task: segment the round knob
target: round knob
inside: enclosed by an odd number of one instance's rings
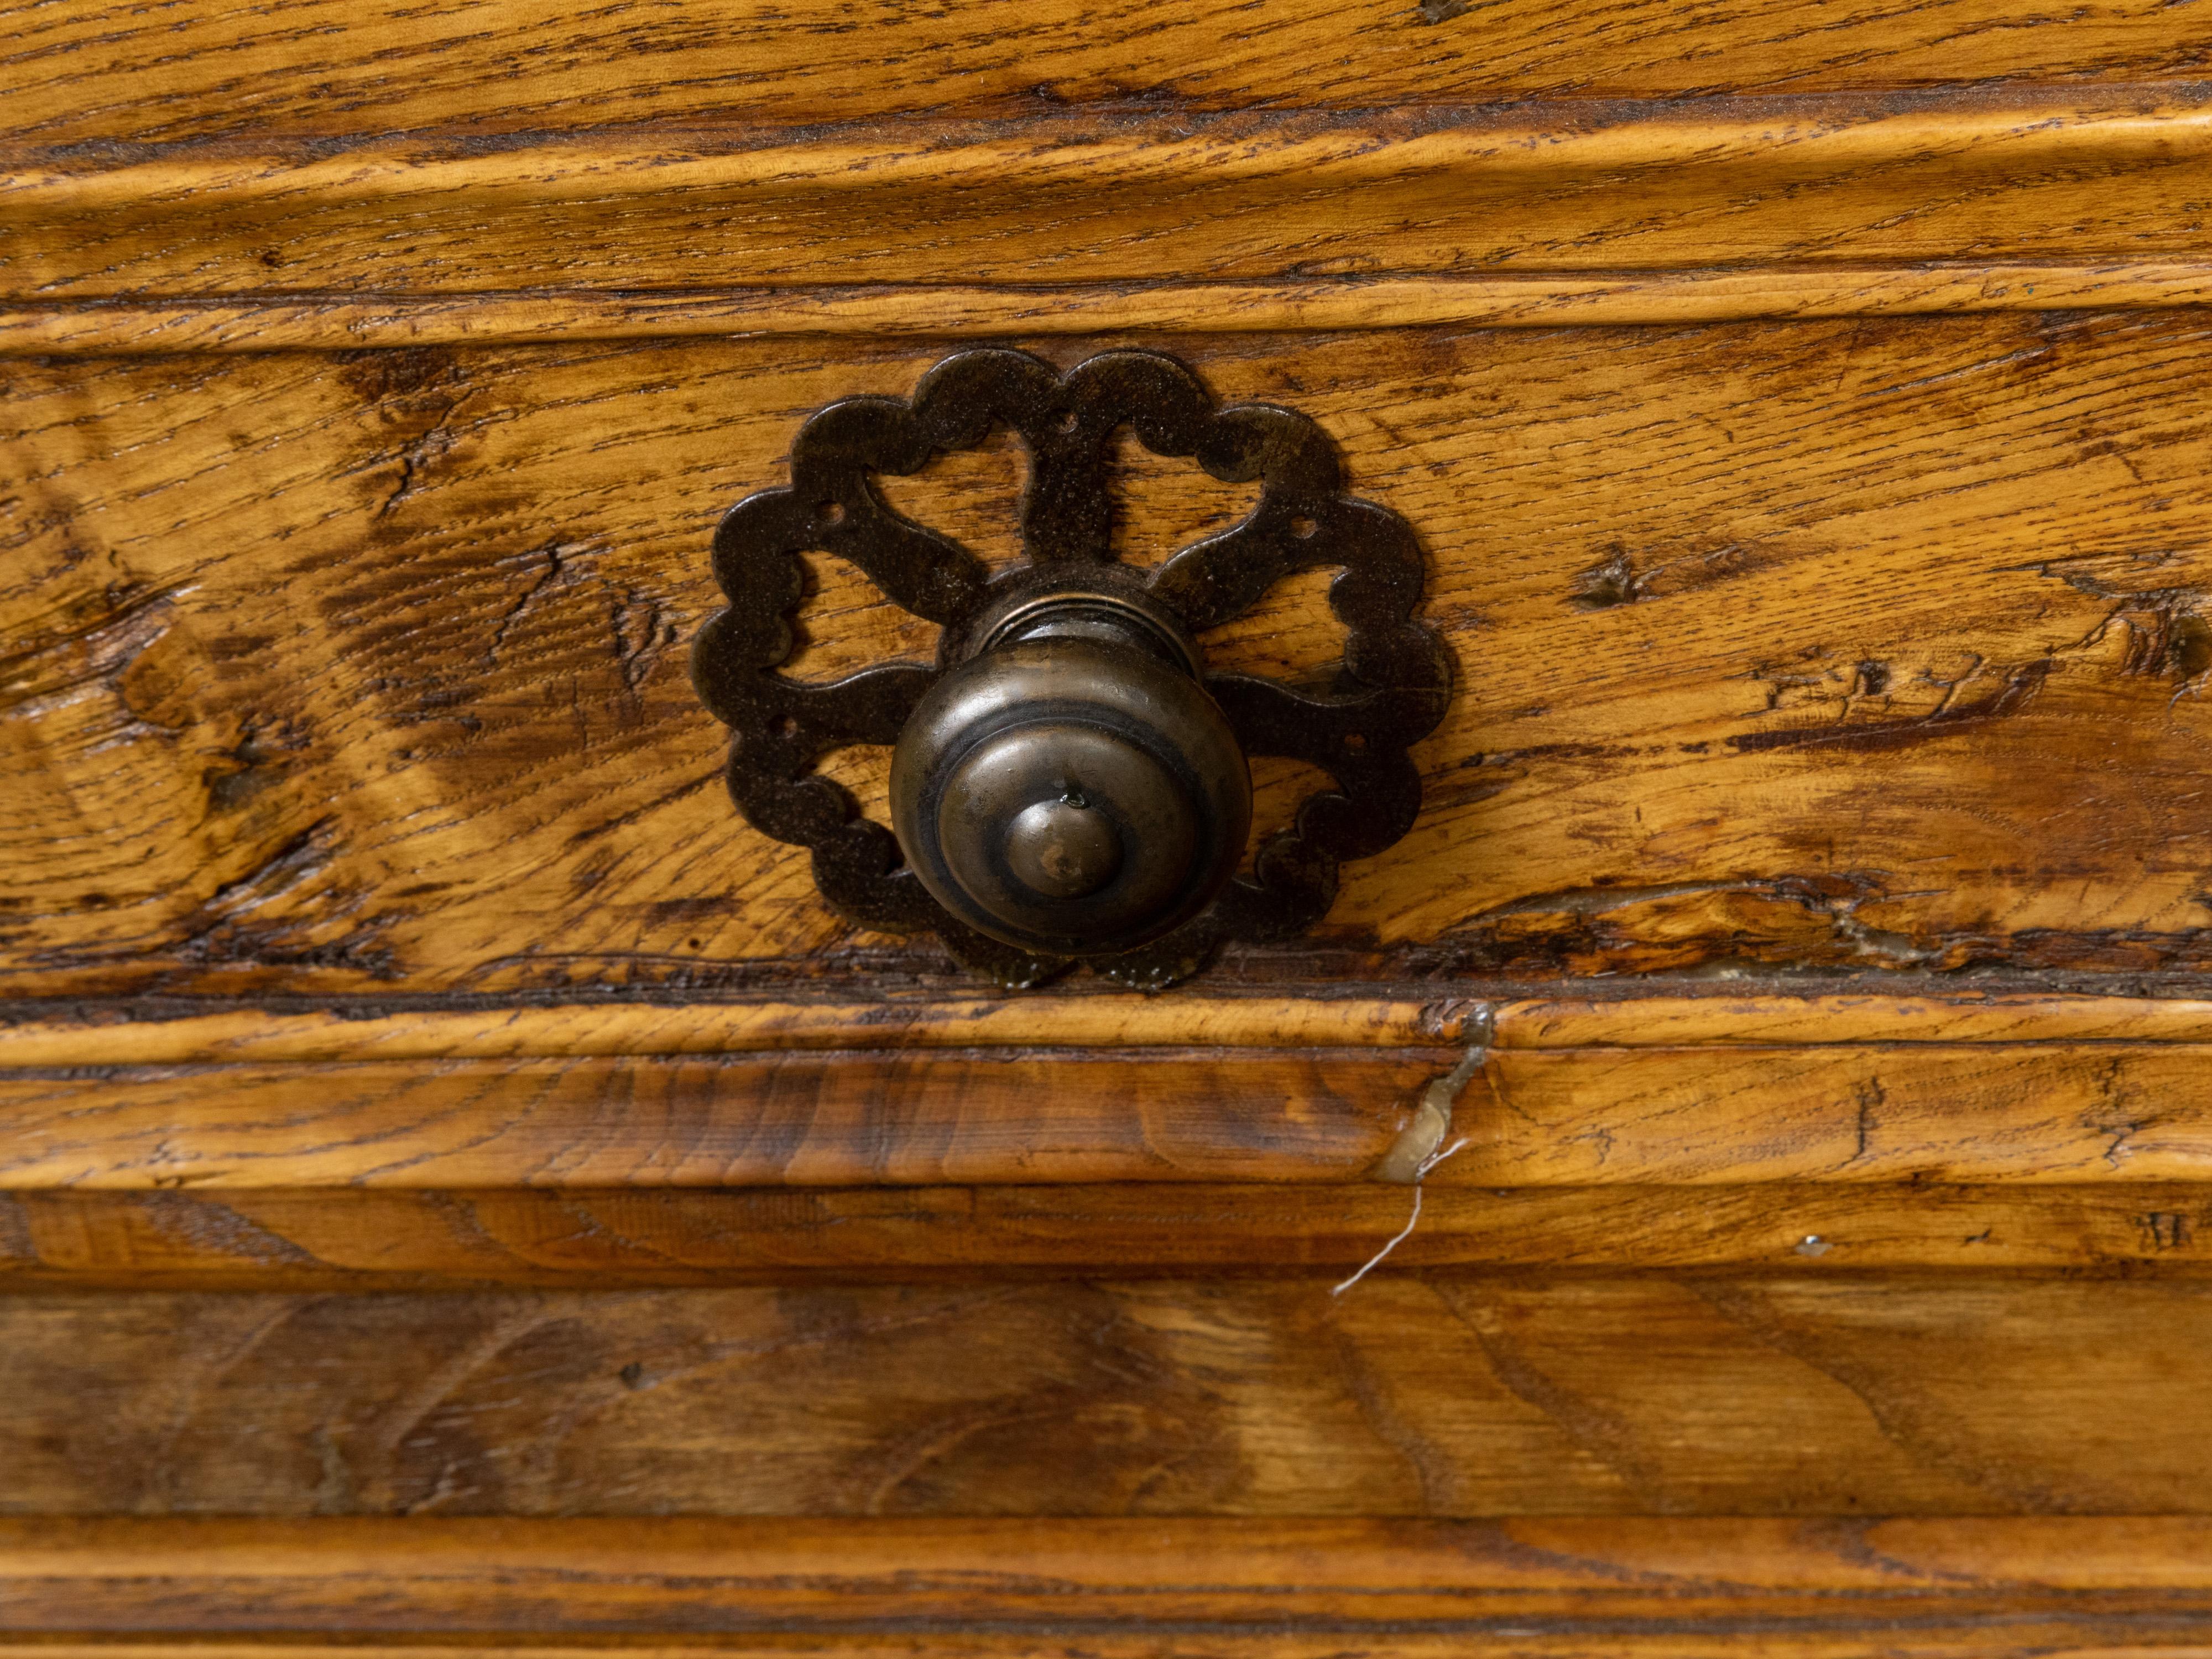
[[[946,674],[917,707],[900,736],[890,778],[893,823],[910,868],[946,909],[994,939],[1047,954],[1091,955],[1128,950],[1162,935],[1198,913],[1230,879],[1244,849],[1252,811],[1249,767],[1224,715],[1173,653],[1154,648],[1142,632],[1122,637],[1096,625],[1061,630],[1034,623],[1023,636],[989,647]]]
[[[1038,801],[1018,812],[1009,827],[1006,842],[1007,863],[1017,878],[1034,891],[1058,899],[1079,898],[1098,891],[1119,872],[1123,848],[1113,819],[1078,796]]]

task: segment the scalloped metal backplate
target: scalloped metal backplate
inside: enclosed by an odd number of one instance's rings
[[[949,356],[925,375],[910,398],[854,396],[810,416],[792,447],[791,484],[747,497],[723,520],[714,541],[714,571],[731,603],[703,628],[693,651],[693,680],[705,705],[733,731],[727,781],[740,813],[763,834],[811,849],[817,886],[842,915],[873,930],[936,933],[957,960],[1012,988],[1035,985],[1079,961],[1121,985],[1158,990],[1195,971],[1226,941],[1289,939],[1319,921],[1335,898],[1340,862],[1379,854],[1407,833],[1420,810],[1421,780],[1407,750],[1439,723],[1449,701],[1452,665],[1437,635],[1413,617],[1424,591],[1424,556],[1410,526],[1390,510],[1346,494],[1334,445],[1310,416],[1271,404],[1220,405],[1190,367],[1161,352],[1121,350],[1094,356],[1065,374],[1020,351],[975,349]],[[1328,600],[1348,637],[1327,694],[1315,696],[1257,676],[1208,673],[1204,679],[1249,756],[1285,757],[1320,767],[1339,787],[1316,793],[1206,910],[1168,936],[1122,956],[1036,957],[978,934],[948,915],[902,865],[896,838],[814,769],[826,754],[851,744],[895,744],[909,712],[963,649],[971,622],[1013,592],[1080,580],[1137,586],[1196,637],[1249,610],[1276,581],[1316,567],[1339,568]],[[938,664],[890,663],[820,686],[777,672],[792,653],[808,550],[848,560],[896,604],[944,629]],[[872,484],[875,474],[913,475],[941,453],[975,447],[1000,424],[1018,434],[1030,466],[1019,510],[1025,564],[994,576],[967,547],[892,510]],[[1216,480],[1261,484],[1258,503],[1236,527],[1182,549],[1147,575],[1117,562],[1113,553],[1115,434],[1125,426],[1155,454],[1188,458]]]

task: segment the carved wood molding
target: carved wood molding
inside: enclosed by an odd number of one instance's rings
[[[457,133],[171,145],[7,146],[8,295],[34,300],[366,301],[556,288],[592,293],[777,284],[1280,283],[1293,277],[1689,270],[1758,264],[1894,267],[1947,259],[2064,264],[2201,260],[2197,181],[2212,143],[2212,100],[2192,82],[2128,88],[2019,88],[1856,94],[1133,118],[1085,111],[987,122],[912,118],[891,147],[874,124],[797,131],[680,129],[491,139]]]
[[[1182,1654],[1464,1653],[1471,1642],[1515,1652],[1678,1655],[1686,1650],[1771,1655],[2201,1652],[2212,1637],[2212,1522],[2193,1518],[2114,1516],[2004,1519],[1561,1518],[1486,1522],[1214,1520],[0,1520],[0,1631],[24,1637],[250,1638],[466,1638],[500,1651],[559,1627],[565,1640],[662,1638],[653,1653],[735,1636],[840,1654],[1057,1653],[1079,1638],[1086,1652],[1158,1654],[1164,1625]]]
[[[2212,263],[2110,260],[2088,263],[1923,263],[1839,267],[1769,265],[1757,270],[1313,278],[1269,283],[1169,281],[1140,284],[793,284],[641,295],[568,290],[495,291],[468,295],[0,302],[0,356],[507,345],[538,342],[872,334],[891,338],[949,341],[1131,331],[1231,335],[1297,331],[1670,326],[1734,321],[2077,310],[2152,310],[2212,305]]]

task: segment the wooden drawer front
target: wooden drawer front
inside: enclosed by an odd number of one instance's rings
[[[2212,1652],[2203,1379],[2212,1334],[2212,276],[2205,247],[2212,28],[2189,6],[1586,3],[777,4],[106,9],[62,0],[15,15],[0,143],[0,1659],[100,1659],[186,1639],[211,1657],[783,1652],[825,1659],[2138,1659]],[[950,353],[1019,347],[1063,371],[1115,347],[1170,353],[1220,397],[1304,411],[1341,453],[1347,489],[1413,526],[1455,691],[1413,755],[1423,809],[1389,851],[1349,860],[1317,926],[1227,949],[1167,994],[1135,996],[1085,970],[1007,995],[923,934],[869,933],[823,902],[807,854],[748,827],[724,785],[729,740],[687,673],[720,590],[709,543],[733,503],[787,482],[801,422],[848,394],[905,396]],[[826,683],[939,644],[848,562],[812,551],[790,673]],[[876,487],[997,568],[1016,562],[1024,456],[1008,433]],[[1139,567],[1240,521],[1259,497],[1122,435],[1114,551]],[[1322,686],[1345,642],[1322,569],[1202,636],[1209,666]],[[1248,861],[1324,777],[1262,755]],[[889,750],[848,747],[821,769],[884,822]]]
[[[1407,515],[1430,550],[1431,618],[1457,658],[1459,685],[1444,726],[1418,748],[1426,799],[1415,831],[1382,857],[1348,866],[1337,904],[1310,940],[1237,954],[1224,972],[1286,981],[1794,967],[2170,972],[2206,966],[2212,802],[2201,783],[2212,726],[2212,494],[2202,319],[2182,313],[1774,323],[1680,329],[1174,338],[1225,398],[1285,399],[1310,410],[1341,444],[1355,488]],[[11,362],[6,403],[21,512],[6,583],[5,984],[16,995],[744,987],[767,976],[936,969],[928,944],[855,934],[818,900],[803,854],[745,828],[719,784],[725,738],[686,683],[688,645],[718,603],[705,552],[714,520],[743,494],[780,483],[796,422],[842,392],[904,392],[939,352],[924,346],[791,341]],[[795,673],[826,678],[930,649],[935,630],[889,605],[842,562],[819,556]],[[891,500],[995,558],[1012,556],[1019,454],[1004,441],[884,487]],[[1140,562],[1231,520],[1251,495],[1128,447],[1123,543]],[[1334,660],[1340,636],[1316,573],[1204,641],[1212,663],[1294,677]],[[1278,827],[1318,775],[1261,760],[1257,836]],[[828,766],[880,818],[887,751],[855,750]],[[1049,354],[1069,363],[1108,341],[1066,340]]]

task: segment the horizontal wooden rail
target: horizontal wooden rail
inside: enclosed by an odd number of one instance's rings
[[[1380,1173],[1428,1100],[1450,1112],[1420,1149],[1458,1148],[1429,1179],[1466,1188],[1920,1182],[2094,1184],[2212,1181],[2212,1020],[2201,1000],[1973,994],[1680,995],[1623,999],[1286,998],[1198,994],[1156,1001],[1091,994],[709,1002],[258,1007],[204,1003],[21,1005],[0,1033],[0,1189],[611,1188],[1081,1183],[1118,1181],[1346,1183]]]
[[[328,1291],[526,1286],[587,1290],[844,1282],[915,1283],[983,1279],[1127,1279],[1196,1274],[1350,1274],[1407,1228],[1411,1196],[1403,1188],[1369,1182],[1345,1186],[1162,1184],[780,1190],[269,1190],[0,1193],[0,1288]],[[1417,1222],[1388,1254],[1385,1273],[1526,1270],[1559,1274],[1762,1272],[1822,1277],[1928,1268],[1975,1273],[2201,1273],[2212,1269],[2212,1200],[2200,1185],[1905,1186],[1781,1183],[1738,1186],[1474,1188],[1441,1186],[1425,1193]]]
[[[718,1638],[799,1642],[804,1653],[901,1651],[1176,1653],[1485,1652],[1753,1653],[2202,1652],[2212,1648],[2212,1524],[2191,1519],[1852,1520],[1535,1520],[1462,1523],[1360,1521],[479,1521],[419,1518],[403,1521],[0,1521],[0,1630],[19,1635],[334,1638],[519,1641],[663,1638],[671,1651]]]
[[[1200,981],[1162,999],[1060,990],[1026,994],[903,994],[507,1000],[485,997],[228,999],[0,1002],[0,1068],[701,1055],[815,1050],[1311,1048],[1380,1049],[1480,1044],[1503,1049],[2212,1042],[2212,1001],[2198,996],[2140,997],[1968,990],[1789,994],[1713,990],[1655,994],[1486,997],[1447,987],[1394,995],[1217,994]]]
[[[1092,994],[811,995],[719,1000],[513,1002],[438,998],[395,1005],[343,998],[292,1006],[221,1000],[0,1004],[0,1066],[435,1059],[507,1059],[734,1054],[820,1049],[1224,1048],[1378,1048],[1460,1045],[1481,1035],[1490,1006],[1480,1000],[1448,997],[1215,996],[1189,987],[1166,999]],[[2169,1035],[2191,1028],[2212,1037],[2212,1004],[2113,1003],[2106,1013],[2091,999],[2072,1034],[2110,1036],[2136,1030]]]
[[[1432,1184],[1492,1187],[1770,1182],[2127,1182],[2212,1181],[2212,1043],[1927,1043],[1489,1049],[1465,1073],[1453,1048],[820,1050],[736,1054],[23,1068],[0,1071],[0,1189],[374,1186],[404,1188],[1037,1183],[1133,1181],[1339,1182],[1368,1178],[1416,1123],[1419,1103],[1448,1073],[1467,1078],[1447,1125],[1460,1150],[1428,1177]]]

